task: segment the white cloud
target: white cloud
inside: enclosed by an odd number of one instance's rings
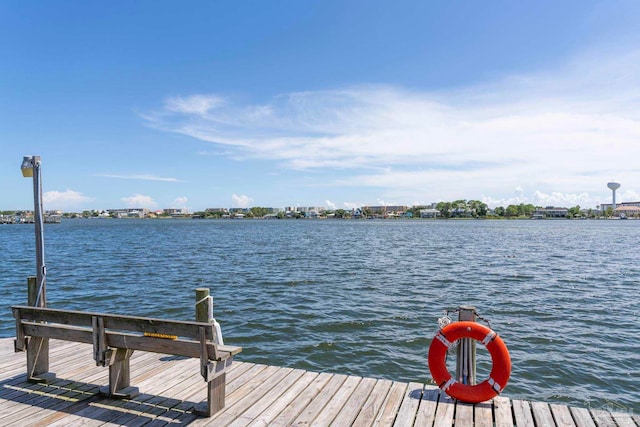
[[[387,86],[362,86],[320,91],[299,92],[279,95],[264,104],[238,105],[217,95],[197,95],[169,100],[162,111],[144,116],[156,128],[186,135],[215,144],[218,154],[239,160],[251,158],[278,162],[278,167],[293,170],[350,171],[350,178],[324,179],[330,185],[362,186],[383,189],[394,198],[445,200],[482,197],[491,201],[531,201],[598,204],[606,192],[606,183],[614,174],[629,183],[639,182],[640,134],[640,74],[626,71],[640,69],[640,50],[620,53],[592,52],[573,59],[563,66],[543,73],[508,77],[500,81],[455,90],[419,91]],[[529,193],[511,195],[512,188],[526,186]]]
[[[331,200],[327,200],[326,199],[325,204],[329,210],[336,210],[337,208],[336,204],[330,201]]]
[[[253,199],[245,195],[239,195],[233,194],[232,197],[233,205],[234,207],[243,208],[248,208],[253,200]]]
[[[135,194],[129,197],[124,197],[119,200],[125,203],[127,208],[146,208],[150,209],[154,208],[158,206],[156,202],[149,196],[139,194]]]
[[[175,209],[182,208],[187,208],[188,197],[179,197],[175,199],[172,204],[172,208],[177,208]]]
[[[154,175],[144,174],[123,175],[109,174],[97,174],[96,176],[108,178],[120,179],[137,180],[151,181],[172,182],[184,182],[176,178],[168,177],[159,177]]]
[[[86,196],[79,192],[68,189],[64,192],[56,191],[48,191],[43,193],[43,208],[49,210],[66,210],[66,209],[82,207],[83,204],[94,201],[94,199]]]

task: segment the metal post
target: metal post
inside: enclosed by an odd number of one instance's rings
[[[456,378],[458,382],[468,385],[476,385],[476,353],[475,340],[470,338],[463,338],[458,341],[457,348],[456,373]],[[461,306],[458,308],[459,314],[459,321],[476,321],[476,308],[473,306]]]
[[[33,170],[34,213],[36,242],[36,274],[38,286],[38,291],[35,306],[46,307],[46,268],[44,260],[44,234],[43,211],[42,193],[41,170],[41,163],[40,156],[32,156]]]
[[[34,214],[36,245],[36,277],[28,278],[28,304],[37,307],[46,307],[46,268],[44,260],[44,229],[41,172],[41,156],[28,156],[23,159],[21,168],[24,177],[32,177],[33,182]],[[27,341],[27,360],[28,380],[34,382],[48,382],[55,379],[55,374],[49,372],[49,338],[31,337]]]

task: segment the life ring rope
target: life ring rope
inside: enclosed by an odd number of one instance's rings
[[[461,401],[472,403],[478,403],[491,399],[504,390],[509,378],[511,370],[511,360],[506,346],[498,334],[489,328],[479,323],[467,321],[461,321],[448,324],[440,329],[434,338],[429,348],[428,360],[431,373],[436,384],[450,396]],[[490,353],[493,365],[489,377],[479,384],[473,385],[462,384],[450,375],[446,365],[446,356],[448,350],[458,339],[470,338],[482,343]]]

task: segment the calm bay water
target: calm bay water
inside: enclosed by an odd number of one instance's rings
[[[407,381],[430,382],[426,354],[443,310],[473,304],[505,341],[511,353],[513,372],[504,394],[509,397],[640,412],[640,221],[399,221],[215,220],[65,220],[60,224],[45,225],[48,306],[53,307],[189,320],[194,317],[194,288],[209,287],[215,299],[214,315],[221,324],[226,343],[245,347],[238,360]],[[15,335],[10,305],[26,303],[26,277],[35,273],[34,234],[32,225],[0,225],[0,338]],[[483,380],[491,364],[485,350],[479,345],[479,377]]]

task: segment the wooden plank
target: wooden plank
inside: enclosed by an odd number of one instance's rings
[[[531,402],[531,407],[534,418],[534,420],[538,426],[549,426],[554,425],[554,420],[551,411],[549,407],[546,403],[542,402]]]
[[[323,408],[323,409],[312,422],[311,425],[316,426],[327,426],[331,424],[345,405],[349,398],[362,380],[362,377],[353,376],[349,376],[342,385],[333,395],[327,404]],[[341,424],[337,419],[336,424]]]
[[[588,409],[582,408],[570,407],[569,409],[577,427],[597,427]]]
[[[294,369],[288,368],[280,368],[268,367],[264,370],[271,374],[257,385],[249,388],[245,387],[248,383],[243,386],[245,388],[241,394],[239,389],[235,391],[234,395],[242,396],[242,398],[236,400],[232,405],[228,405],[222,410],[216,413],[215,424],[224,425],[229,425],[234,422],[248,410],[262,397],[270,393],[272,389],[286,377]]]
[[[354,421],[351,427],[361,427],[373,425],[375,420],[379,413],[388,394],[392,384],[392,381],[384,379],[378,379],[368,398],[363,404],[361,409],[358,415]]]
[[[274,423],[277,416],[283,412],[294,400],[304,392],[313,381],[317,378],[319,374],[314,372],[304,372],[304,374],[283,394],[248,425],[253,426],[260,426],[275,425]]]
[[[180,339],[175,340],[151,337],[121,332],[105,331],[107,347],[109,347],[176,355],[186,357],[199,358],[201,353],[201,345],[199,341],[191,341]],[[88,330],[78,327],[64,325],[33,323],[23,323],[25,334],[62,340],[69,340],[82,343],[93,343],[93,335],[92,330]],[[241,351],[241,347],[229,346],[218,347],[219,360],[223,360]],[[209,360],[216,360],[216,344],[210,342],[206,344]],[[230,350],[229,352],[223,350]]]
[[[407,391],[409,383],[393,382],[391,388],[373,425],[388,426],[392,426],[404,397],[404,395]]]
[[[491,400],[486,402],[479,403],[474,406],[474,427],[494,427],[493,410],[493,404]]]
[[[533,416],[530,406],[528,401],[520,400],[513,400],[512,403],[513,413],[515,421],[516,426],[521,427],[535,427]]]
[[[606,411],[602,410],[591,410],[592,415],[595,423],[597,427],[616,427],[615,421],[613,419],[610,413]]]
[[[150,408],[134,420],[123,423],[130,427],[141,425],[153,425],[158,423],[162,425],[179,423],[185,425],[199,418],[190,412],[195,404],[206,397],[200,381],[192,375],[186,377],[184,381],[168,390],[166,396],[157,395],[152,397],[149,401],[145,402],[145,406]],[[235,390],[245,382],[241,378],[245,374],[252,378],[255,372],[266,369],[266,365],[258,365],[238,362],[231,367],[227,375],[227,394]],[[194,359],[180,360],[181,364],[189,365],[190,369],[199,369]],[[230,405],[229,400],[226,405]]]
[[[139,418],[138,423],[154,419],[166,413],[166,407],[158,407],[157,402],[163,402],[167,407],[180,401],[174,397],[179,390],[189,387],[193,387],[193,381],[189,381],[198,369],[197,363],[184,363],[185,360],[176,360],[165,363],[159,361],[155,354],[154,369],[150,370],[156,375],[143,379],[139,376],[134,376],[133,381],[145,392],[130,400],[111,400],[106,411],[98,406],[82,411],[82,417],[93,419],[85,425],[99,425],[105,422],[118,425],[136,425],[132,420]],[[164,381],[157,381],[169,368],[172,376]],[[205,387],[199,380],[196,385],[201,389]],[[169,396],[160,396],[165,392]]]
[[[457,402],[455,412],[454,427],[465,427],[474,425],[474,408],[473,404],[466,403],[462,402]]]
[[[343,425],[353,425],[353,423],[359,414],[364,404],[369,397],[376,384],[377,380],[373,378],[362,378],[360,382],[336,417],[336,423]]]
[[[493,401],[494,411],[494,417],[495,427],[513,427],[514,425],[513,416],[511,408],[511,403],[509,399],[501,396],[496,396]]]
[[[436,387],[428,385],[424,387],[422,398],[416,416],[414,427],[430,427],[434,421],[440,393],[440,389]]]
[[[315,397],[299,414],[290,425],[302,426],[300,425],[310,425],[331,399],[334,394],[338,392],[347,379],[347,375],[332,375],[330,379]]]
[[[298,379],[303,376],[304,372],[303,370],[296,369],[290,371],[276,384],[269,390],[260,397],[255,400],[248,409],[241,414],[240,417],[233,421],[229,426],[236,427],[243,427],[248,425],[257,418],[270,407],[295,384]]]
[[[13,306],[14,316],[18,315],[22,319],[33,321],[42,321],[67,325],[92,328],[92,317],[99,317],[103,319],[105,328],[117,330],[156,333],[194,339],[199,340],[199,327],[205,327],[208,341],[215,338],[213,327],[210,323],[189,321],[171,320],[143,317],[79,311],[27,306]]]
[[[632,418],[631,414],[620,412],[612,412],[611,414],[614,420],[618,427],[636,427],[636,425]]]
[[[441,392],[439,398],[438,406],[437,406],[435,419],[434,423],[434,427],[450,427],[453,423],[455,408],[455,401],[445,394],[446,393]]]
[[[329,394],[335,386],[328,383],[333,380],[338,382],[338,387],[347,376],[340,376],[336,378],[333,374],[325,373],[320,373],[303,391],[293,399],[293,401],[271,421],[270,425],[275,426],[287,426],[292,425],[295,419],[308,407],[311,402],[315,402],[320,393]]]
[[[393,425],[399,427],[408,426],[412,426],[416,417],[417,412],[423,395],[424,385],[416,382],[409,383],[408,388],[405,393],[397,415]]]
[[[549,405],[554,420],[557,427],[575,427],[575,423],[569,409],[566,405],[554,404]]]
[[[59,425],[68,425],[87,421],[83,411],[92,407],[93,403],[87,406],[78,405],[81,400],[97,398],[97,402],[102,399],[97,394],[97,384],[93,384],[94,380],[99,378],[98,385],[107,381],[104,374],[108,371],[103,368],[95,367],[92,369],[97,372],[88,377],[82,379],[83,382],[78,382],[72,383],[72,387],[63,395],[69,397],[68,402],[48,399],[55,404],[49,408],[44,404],[38,403],[38,407],[44,407],[49,410],[42,410],[34,413],[32,405],[30,410],[30,420],[37,425],[49,426],[58,422]],[[147,359],[141,357],[136,359],[140,364],[137,371],[143,371],[147,369],[153,369],[154,364],[147,362]],[[70,413],[68,408],[72,408],[76,411],[80,412],[81,415]],[[146,355],[153,356],[151,353]],[[92,383],[85,383],[88,381]]]

